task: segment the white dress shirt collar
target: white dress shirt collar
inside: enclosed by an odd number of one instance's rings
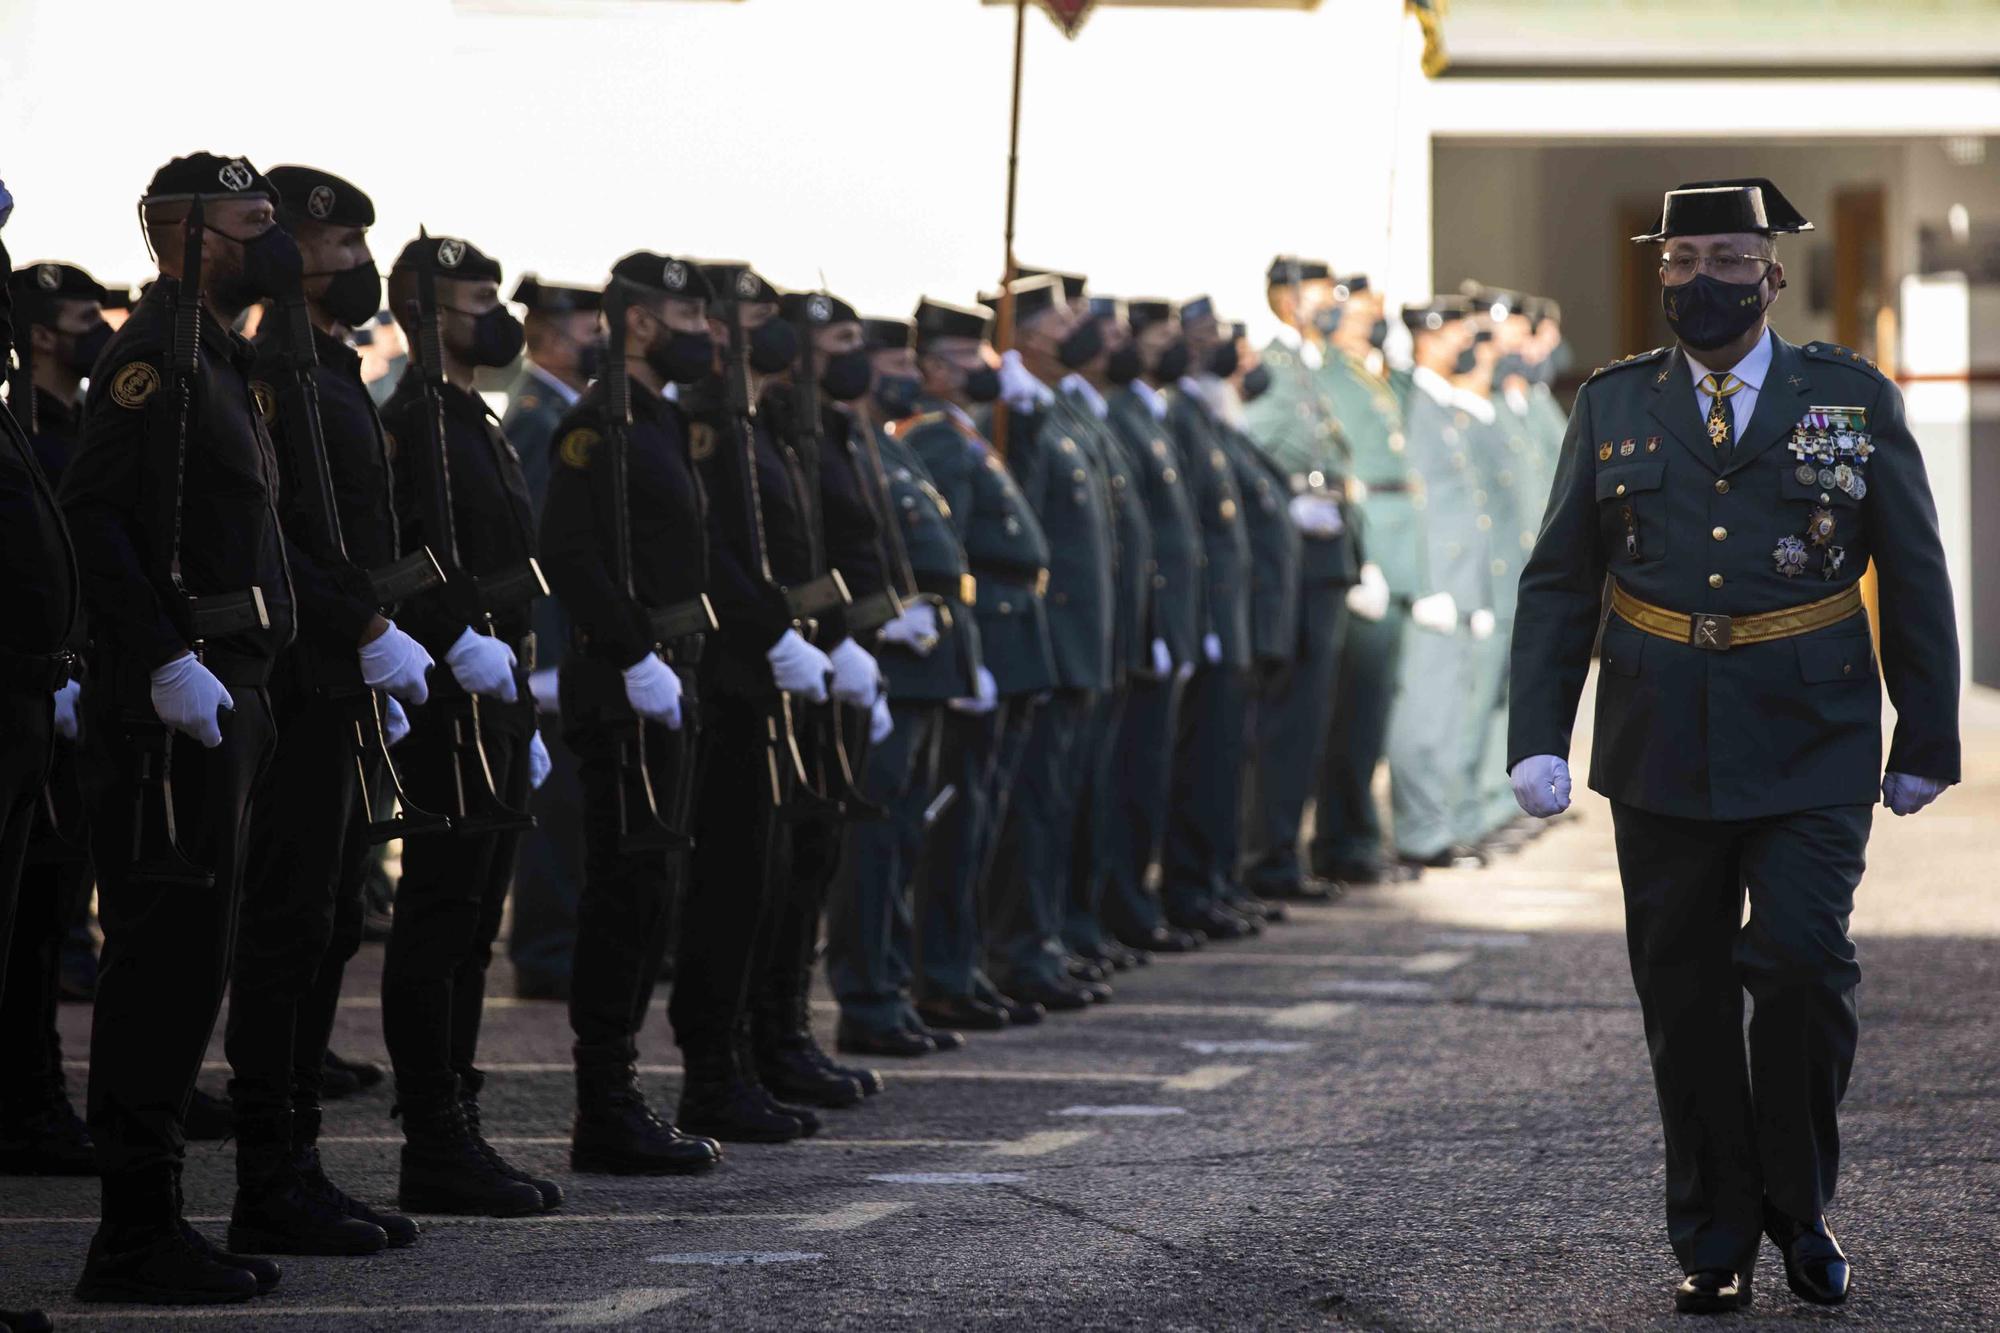
[[[1085,378],[1079,373],[1071,372],[1060,381],[1059,387],[1062,391],[1082,400],[1097,419],[1102,420],[1108,418],[1109,406],[1102,394]]]
[[[1156,420],[1164,420],[1168,414],[1168,405],[1163,395],[1156,389],[1141,379],[1134,379],[1130,386]]]

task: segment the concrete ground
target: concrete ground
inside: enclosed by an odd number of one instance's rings
[[[1660,1136],[1625,959],[1606,807],[1584,794],[1577,817],[1489,870],[1432,874],[1419,885],[1367,890],[1247,941],[1126,974],[1111,1005],[888,1070],[890,1090],[802,1145],[730,1148],[723,1168],[696,1180],[628,1181],[567,1175],[568,1035],[560,1006],[496,1000],[486,1026],[487,1126],[504,1151],[559,1178],[570,1196],[561,1214],[515,1222],[435,1219],[416,1248],[362,1260],[287,1259],[281,1289],[255,1304],[191,1312],[77,1307],[69,1296],[94,1219],[97,1187],[89,1181],[0,1180],[0,1305],[42,1304],[72,1328],[483,1329],[602,1326],[755,1329],[1145,1328],[1616,1329],[1673,1326],[1668,1291],[1677,1274],[1662,1233]],[[1798,1304],[1767,1248],[1754,1311],[1725,1325],[1930,1330],[2000,1328],[2000,1107],[1999,1044],[2000,698],[1986,693],[1967,703],[1968,782],[1916,819],[1880,817],[1855,923],[1864,969],[1861,1056],[1844,1115],[1846,1160],[1833,1222],[1855,1261],[1856,1296],[1839,1312]],[[394,1196],[397,1131],[382,1090],[330,1107],[326,1156],[335,1178],[373,1201]],[[346,1053],[382,1059],[376,992],[381,950],[370,946],[355,968],[336,1043]],[[231,1198],[231,1148],[202,1143],[187,1158],[189,1210],[217,1238]],[[670,1109],[676,1060],[657,1010],[647,1029],[648,1087]],[[71,1055],[84,1054],[88,1011],[63,1013]],[[511,991],[503,962],[492,990]]]

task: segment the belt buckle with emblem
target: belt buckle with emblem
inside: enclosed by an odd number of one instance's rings
[[[1698,649],[1706,651],[1726,651],[1731,647],[1732,621],[1730,616],[1695,613],[1690,615],[1690,644]]]

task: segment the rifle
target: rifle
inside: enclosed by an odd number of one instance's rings
[[[290,428],[284,433],[291,454],[293,481],[306,496],[312,545],[320,557],[357,570],[347,551],[337,507],[319,405],[316,377],[317,357],[309,315],[300,289],[283,300],[279,342],[284,377],[279,406]],[[349,704],[349,749],[371,844],[450,828],[449,817],[424,810],[410,799],[390,751],[379,691],[325,686],[325,694]],[[387,605],[438,586],[444,577],[428,547],[422,547],[378,569],[357,571],[367,579],[377,603]],[[394,795],[393,809],[378,819],[372,796],[370,759],[380,764]]]
[[[407,373],[417,374],[422,398],[425,457],[423,497],[425,527],[436,547],[447,604],[476,632],[493,635],[493,608],[514,606],[548,592],[538,566],[532,556],[520,567],[487,577],[474,576],[460,564],[456,537],[443,402],[444,369],[442,333],[436,318],[435,275],[426,263],[417,267],[417,295],[404,311],[417,332]],[[535,817],[506,804],[496,788],[485,745],[480,697],[465,691],[463,704],[455,705],[450,719],[455,807],[450,820],[455,832],[468,835],[533,829]]]

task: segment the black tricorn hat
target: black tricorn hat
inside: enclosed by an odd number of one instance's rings
[[[1403,306],[1401,317],[1406,327],[1415,332],[1434,332],[1455,321],[1471,317],[1475,312],[1472,303],[1464,297],[1441,295],[1426,303]]]
[[[1184,325],[1197,323],[1205,319],[1212,320],[1217,319],[1213,301],[1208,295],[1200,295],[1182,302],[1180,306],[1180,317]]]
[[[1068,298],[1060,295],[1064,290],[1061,278],[1051,274],[1017,277],[1005,287],[1013,294],[1014,318],[1017,327],[1060,305],[1066,305]],[[980,302],[995,310],[999,309],[1003,297],[1003,293],[981,294]]]
[[[1066,301],[1074,302],[1084,294],[1089,281],[1085,275],[1073,272],[1018,265],[1015,269],[1015,277],[1022,278],[1048,276],[1057,278],[1061,283]]]
[[[1311,281],[1325,280],[1331,277],[1330,266],[1324,261],[1291,255],[1279,255],[1273,259],[1267,269],[1267,286],[1272,288]]]
[[[534,313],[546,315],[595,312],[601,308],[601,293],[598,289],[543,281],[536,273],[522,275],[509,299]]]
[[[1686,183],[1665,194],[1660,218],[1650,233],[1630,238],[1637,243],[1660,242],[1677,236],[1743,233],[1768,235],[1797,233],[1814,230],[1813,224],[1805,219],[1767,178],[1736,178]]]
[[[870,351],[900,350],[914,347],[915,327],[912,320],[888,317],[863,317],[862,322],[865,348]]]
[[[993,311],[983,306],[965,307],[924,298],[920,300],[913,317],[918,350],[925,350],[937,339],[952,337],[988,340],[992,335]]]
[[[1134,298],[1126,301],[1127,319],[1131,330],[1135,335],[1153,325],[1178,319],[1179,312],[1174,303],[1168,300],[1151,298]]]

